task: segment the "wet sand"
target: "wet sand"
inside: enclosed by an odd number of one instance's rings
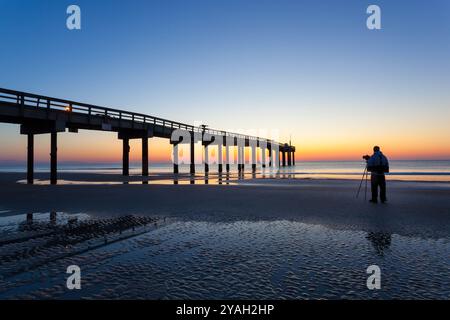
[[[450,188],[449,183],[388,182],[388,203],[373,205],[364,200],[364,184],[359,200],[355,196],[360,181],[295,179],[291,176],[247,176],[240,180],[234,175],[220,184],[216,176],[211,175],[207,186],[202,176],[197,176],[193,186],[188,175],[180,175],[179,182],[189,183],[174,185],[172,174],[152,176],[148,184],[142,184],[140,176],[125,178],[120,176],[76,173],[61,173],[60,178],[78,183],[54,186],[18,184],[24,174],[0,173],[0,245],[3,249],[0,255],[0,298],[144,298],[155,299],[196,298],[288,299],[321,298],[450,298],[450,267],[447,259],[450,254]],[[78,263],[84,271],[83,290],[71,292],[65,288],[65,266]],[[383,269],[383,290],[367,291],[365,268],[373,263]],[[49,221],[51,211],[57,211],[60,227]],[[67,224],[71,217],[78,217],[76,233]],[[35,213],[33,223],[27,223],[25,213]],[[37,174],[37,178],[46,179],[46,174]],[[82,181],[103,183],[93,185]],[[148,222],[156,227],[150,229]]]
[[[98,181],[106,184],[44,185],[24,185],[15,182],[23,179],[23,173],[1,173],[0,178],[0,211],[8,211],[0,215],[8,215],[18,213],[60,211],[70,213],[83,213],[95,215],[121,215],[132,214],[176,217],[180,219],[207,221],[266,220],[286,219],[300,222],[325,225],[334,228],[371,231],[378,229],[407,236],[433,237],[434,238],[449,236],[450,214],[450,183],[388,181],[388,203],[373,205],[364,200],[364,184],[358,199],[356,197],[359,181],[353,180],[324,180],[294,179],[286,177],[272,178],[268,175],[264,178],[251,179],[251,175],[247,175],[245,179],[239,180],[234,176],[230,178],[230,184],[218,185],[213,176],[208,177],[211,181],[209,185],[204,185],[204,177],[196,176],[198,185],[173,185],[173,175],[167,174],[148,178],[159,181],[165,180],[164,184],[141,184],[141,177],[135,176],[125,178],[117,175],[90,174],[72,173],[60,174],[60,178],[69,181]],[[180,180],[189,181],[189,175],[181,175]],[[121,184],[125,181],[133,181],[139,184]],[[37,177],[47,178],[47,174],[38,174]]]

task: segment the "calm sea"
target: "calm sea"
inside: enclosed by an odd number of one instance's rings
[[[280,172],[296,178],[315,178],[338,179],[361,179],[365,166],[365,162],[361,161],[322,161],[320,162],[297,162],[295,167],[290,167],[280,168]],[[392,180],[423,181],[441,181],[450,182],[450,160],[392,160],[390,163],[390,172],[387,177]],[[120,174],[121,170],[121,163],[66,163],[62,162],[57,165],[60,172],[81,172],[104,173],[115,173]],[[25,164],[16,164],[0,162],[0,172],[25,172],[26,168]],[[168,163],[150,163],[150,173],[168,173],[172,172],[172,165]],[[140,174],[140,163],[131,163],[130,168],[130,174]],[[36,172],[45,171],[49,171],[49,164],[37,164],[35,167]],[[186,165],[180,165],[180,172],[189,172],[189,167]],[[196,173],[203,173],[203,165],[197,165]],[[210,174],[217,171],[216,165],[210,165]],[[246,164],[246,171],[250,172],[251,166]],[[236,170],[236,166],[231,165],[232,170]],[[266,172],[270,173],[271,169],[266,169]]]

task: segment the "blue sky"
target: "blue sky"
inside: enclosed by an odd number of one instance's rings
[[[445,0],[387,1],[344,0],[340,1],[235,0],[135,1],[10,1],[0,0],[0,34],[2,41],[0,53],[0,87],[27,91],[141,112],[190,123],[201,120],[212,127],[227,129],[252,128],[278,128],[284,140],[292,134],[295,143],[303,146],[306,154],[328,153],[338,158],[338,150],[349,145],[359,147],[364,142],[389,144],[390,138],[395,137],[393,147],[416,141],[423,149],[433,143],[450,146],[450,134],[447,124],[450,114],[450,2]],[[66,7],[71,4],[80,5],[82,13],[82,31],[66,30]],[[382,11],[382,30],[371,31],[366,28],[366,9],[369,4],[378,4]],[[0,125],[2,137],[15,137],[17,130]],[[441,146],[443,157],[450,155],[450,148]],[[415,149],[405,149],[398,156],[410,154]],[[422,156],[427,157],[437,152],[434,148]]]

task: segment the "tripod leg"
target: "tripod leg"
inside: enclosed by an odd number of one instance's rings
[[[368,177],[368,173],[366,173],[366,177],[365,190],[365,200],[367,200],[367,191]]]
[[[360,183],[357,193],[356,198],[360,197],[359,196],[360,191],[361,189],[362,183],[366,174],[367,166],[364,170]]]

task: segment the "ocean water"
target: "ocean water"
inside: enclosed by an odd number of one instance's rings
[[[258,173],[276,174],[277,172],[290,178],[331,179],[361,179],[365,166],[365,161],[333,161],[304,162],[298,161],[295,166],[287,167],[282,167],[278,170],[271,168],[263,169],[258,165]],[[386,176],[391,180],[416,181],[435,181],[450,182],[450,160],[392,160],[390,163],[390,173]],[[66,163],[62,162],[58,164],[58,172],[71,172],[117,174],[121,173],[121,163]],[[169,163],[150,163],[149,170],[151,174],[164,173],[171,173],[173,166]],[[0,162],[0,172],[25,172],[26,168],[25,164],[19,164],[4,163]],[[141,170],[140,163],[130,163],[130,174],[139,175]],[[34,167],[36,172],[44,172],[49,171],[48,164],[38,164]],[[189,165],[180,165],[180,173],[189,173]],[[196,172],[200,174],[204,173],[204,165],[196,165]],[[211,175],[217,172],[217,165],[211,163],[210,168]],[[250,173],[251,171],[251,164],[246,164],[245,170]],[[231,165],[231,171],[237,171],[237,165]]]

